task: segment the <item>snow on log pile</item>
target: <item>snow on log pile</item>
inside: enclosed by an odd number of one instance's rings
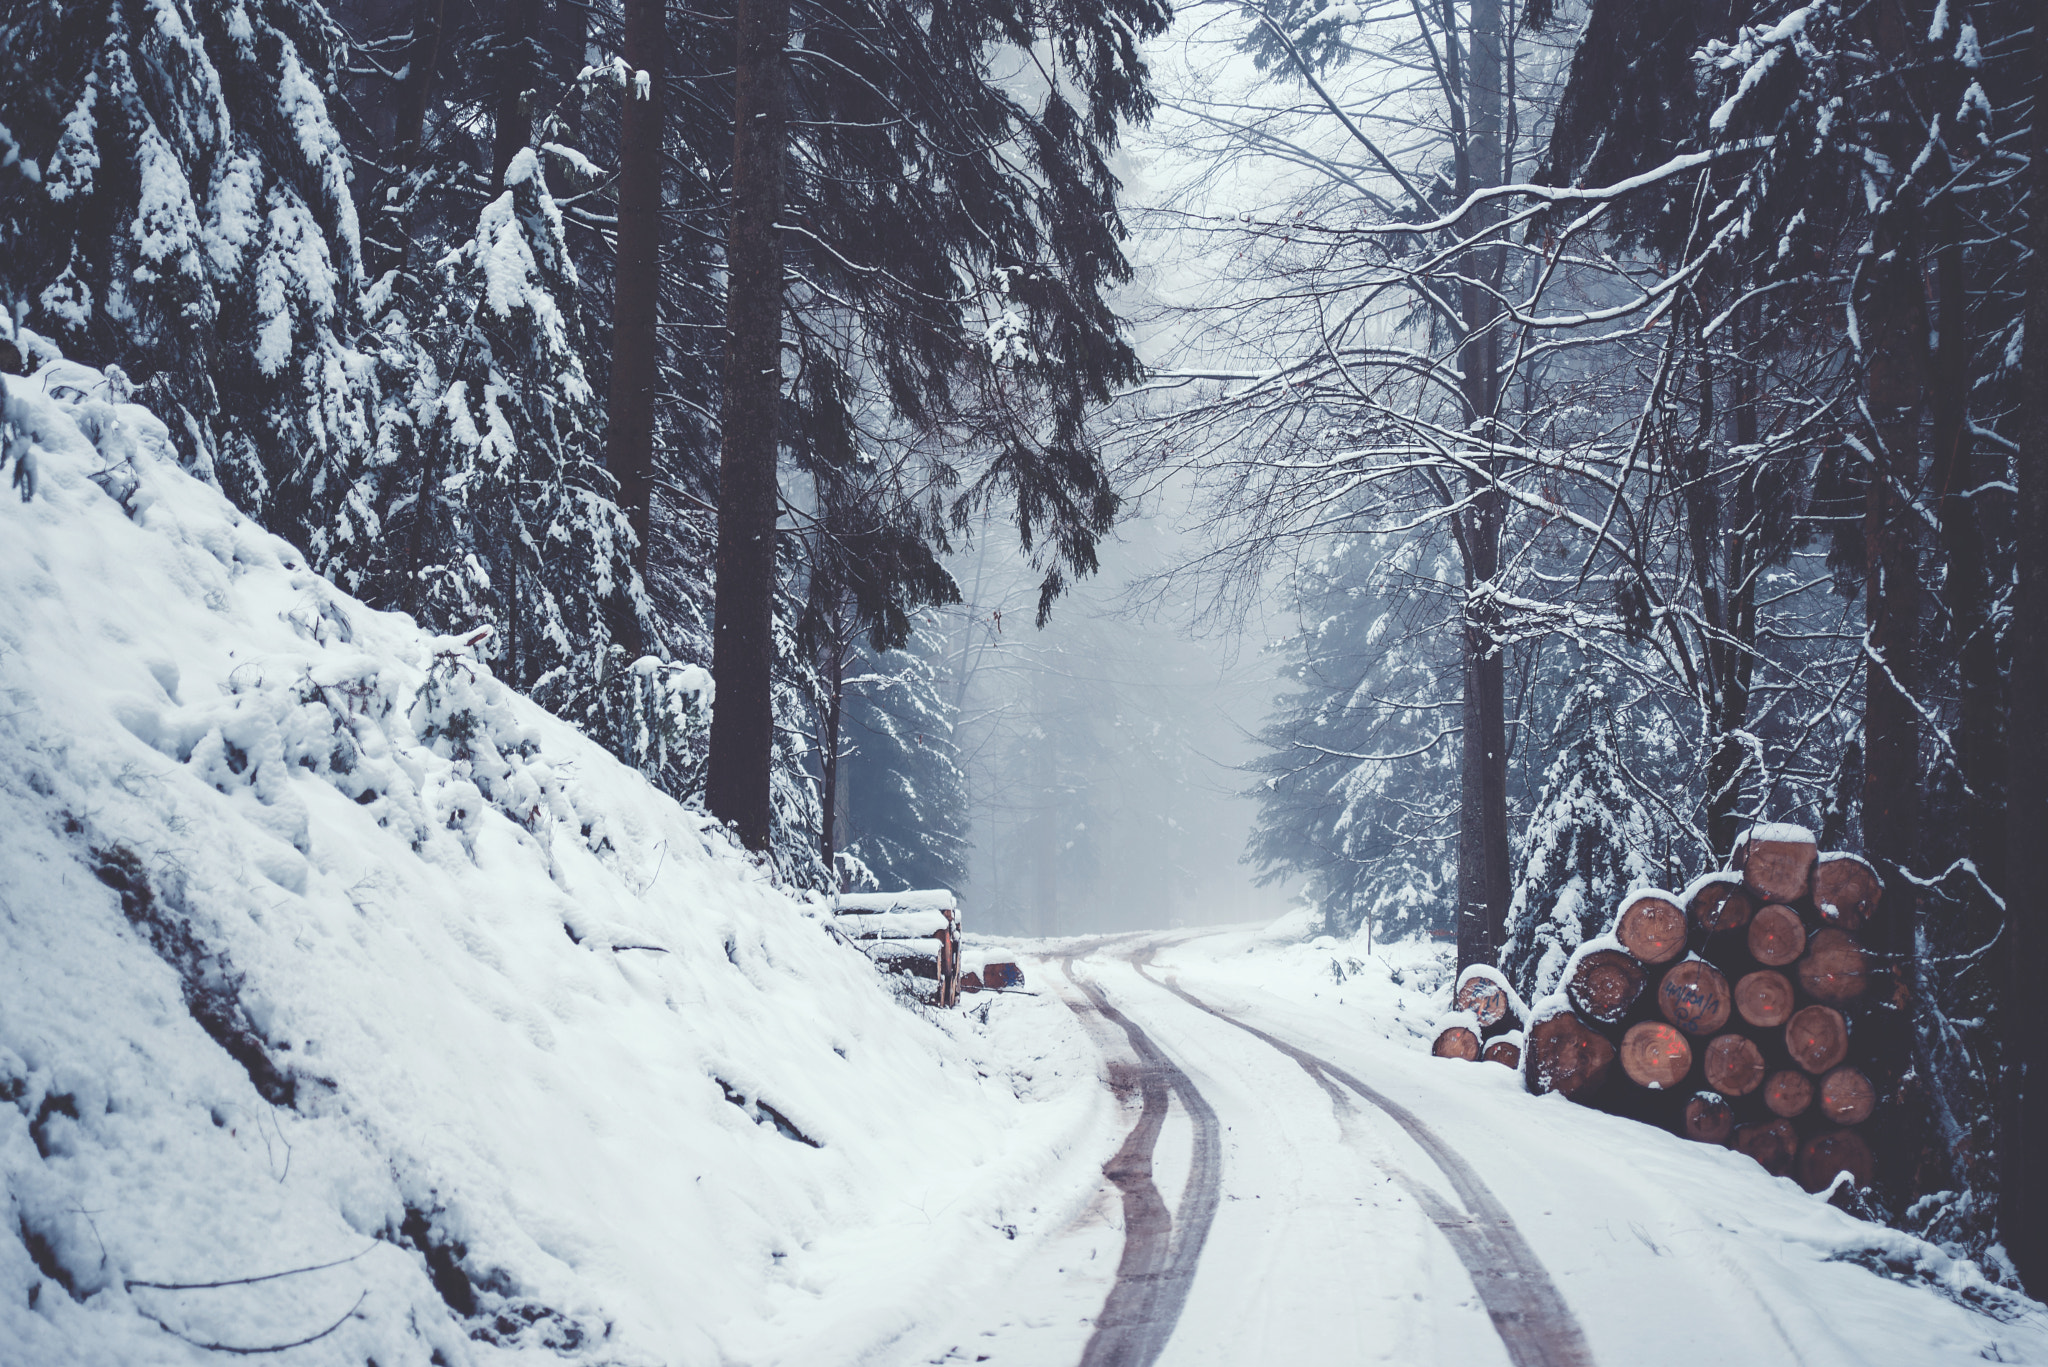
[[[55,364],[31,380],[5,377],[4,460],[16,482],[0,500],[0,1363],[207,1363],[305,1341],[276,1360],[351,1367],[568,1358],[612,1365],[853,1361],[973,1285],[961,1269],[1001,1269],[1017,1230],[1065,1222],[1094,1192],[1093,1152],[1115,1127],[1089,1051],[1056,999],[1008,998],[980,1021],[905,1008],[866,961],[696,815],[661,796],[570,727],[498,684],[464,644],[352,601],[175,463],[162,424],[84,367]],[[1021,1075],[990,1060],[1038,1059]]]
[[[1530,1092],[1549,1092],[1746,1153],[1775,1175],[1793,1175],[1810,1190],[1821,1190],[1846,1171],[1857,1185],[1869,1185],[1878,1163],[1864,1126],[1877,1106],[1882,1084],[1897,1077],[1905,1063],[1885,1044],[1883,973],[1856,934],[1877,911],[1883,890],[1871,866],[1851,854],[1820,854],[1805,828],[1777,825],[1753,828],[1738,844],[1731,871],[1705,875],[1680,894],[1641,889],[1625,899],[1608,934],[1582,944],[1565,967],[1558,992],[1525,1013],[1525,1039],[1516,1059]],[[1467,1022],[1452,1018],[1439,1029],[1435,1053],[1469,1059]],[[1492,972],[1473,968],[1461,981],[1454,1007],[1465,1003],[1466,985]]]

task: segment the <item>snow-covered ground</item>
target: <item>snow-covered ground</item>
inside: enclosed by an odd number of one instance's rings
[[[1411,1130],[1277,1048],[1304,1049],[1421,1118],[1493,1193],[1583,1333],[1586,1360],[1617,1366],[1684,1355],[1766,1364],[2048,1362],[2048,1314],[1926,1245],[1857,1221],[1734,1155],[1523,1091],[1509,1070],[1426,1056],[1451,975],[1438,948],[1321,940],[1298,915],[1270,926],[1049,942],[970,939],[967,965],[1021,959],[1028,987],[936,1014],[897,1001],[865,960],[716,834],[561,723],[495,684],[464,644],[349,600],[170,461],[160,426],[80,367],[6,383],[14,470],[33,465],[34,498],[0,498],[0,1339],[0,1367],[219,1362],[225,1350],[278,1349],[289,1364],[485,1364],[517,1357],[612,1364],[1077,1363],[1124,1251],[1123,1205],[1101,1170],[1139,1115],[1127,1036],[1090,1005],[1086,983],[1147,1035],[1215,1111],[1222,1158],[1215,1215],[1162,1363],[1533,1361],[1499,1331],[1454,1236],[1479,1216]],[[1198,1166],[1188,1107],[1176,1091],[1150,1166],[1170,1208]]]
[[[1074,973],[1088,977],[1188,1073],[1226,1126],[1221,1201],[1179,1326],[1159,1360],[1163,1367],[1284,1361],[1487,1363],[1568,1361],[1510,1350],[1425,1202],[1467,1219],[1448,1174],[1387,1114],[1352,1097],[1342,1107],[1300,1067],[1270,1045],[1173,995],[1169,984],[1355,1076],[1421,1119],[1483,1179],[1538,1259],[1583,1332],[1588,1361],[1615,1366],[1683,1358],[1803,1367],[1916,1366],[1982,1361],[2048,1363],[2048,1309],[1988,1284],[1977,1270],[1920,1241],[1855,1219],[1737,1154],[1526,1091],[1508,1068],[1429,1057],[1430,1027],[1447,1002],[1451,977],[1448,951],[1412,942],[1378,946],[1313,937],[1305,916],[1267,926],[1075,942]],[[1185,1174],[1187,1118],[1177,1105],[1160,1143],[1159,1184],[1170,1205]],[[1057,958],[1027,961],[1038,982],[1063,982]],[[996,1354],[995,1363],[1072,1361]]]
[[[197,1362],[313,1338],[281,1360],[310,1364],[483,1363],[518,1356],[639,1364],[850,1362],[986,1290],[1021,1244],[1069,1223],[1094,1197],[1119,1118],[1073,1017],[1055,998],[1003,997],[971,1015],[918,1013],[893,998],[869,964],[718,836],[563,724],[494,683],[463,645],[354,602],[172,462],[160,424],[82,366],[6,381],[14,469],[33,474],[34,498],[0,497],[0,1265],[0,1366]]]

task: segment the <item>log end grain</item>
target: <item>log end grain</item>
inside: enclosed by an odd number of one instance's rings
[[[1742,1097],[1756,1091],[1762,1084],[1767,1072],[1766,1062],[1761,1051],[1753,1041],[1740,1034],[1731,1033],[1718,1036],[1707,1044],[1704,1056],[1704,1070],[1707,1084],[1722,1096]]]
[[[1812,880],[1812,899],[1819,915],[1826,922],[1846,930],[1856,930],[1875,914],[1882,895],[1882,886],[1874,870],[1861,859],[1851,855],[1834,854],[1823,857],[1817,865]]]
[[[1782,828],[1782,835],[1806,838],[1772,838],[1768,832],[1753,831],[1746,836],[1736,852],[1735,863],[1746,887],[1763,902],[1792,902],[1808,894],[1819,851],[1809,835],[1794,828]]]
[[[1620,1047],[1620,1060],[1625,1074],[1637,1085],[1656,1090],[1669,1090],[1684,1080],[1692,1067],[1692,1050],[1684,1034],[1664,1022],[1642,1021],[1627,1030]]]
[[[1848,1049],[1847,1021],[1837,1009],[1823,1005],[1811,1005],[1795,1013],[1786,1024],[1784,1037],[1787,1050],[1794,1062],[1807,1073],[1816,1075],[1825,1074],[1843,1063]]]
[[[1766,1108],[1774,1115],[1788,1119],[1801,1115],[1811,1107],[1815,1093],[1814,1081],[1806,1073],[1787,1068],[1772,1074],[1764,1083],[1763,1098]]]
[[[1688,1099],[1684,1109],[1682,1128],[1685,1137],[1701,1142],[1723,1144],[1729,1142],[1734,1126],[1733,1111],[1721,1096],[1711,1092],[1701,1092]]]
[[[1749,1025],[1766,1028],[1776,1028],[1788,1022],[1794,1008],[1795,997],[1791,979],[1782,973],[1767,969],[1745,974],[1735,986],[1736,1011]]]
[[[1505,987],[1493,977],[1475,973],[1469,970],[1455,991],[1452,1004],[1454,1010],[1471,1013],[1482,1028],[1489,1028],[1499,1024],[1509,1016],[1512,1008],[1509,995]]]
[[[1790,1175],[1800,1148],[1797,1132],[1788,1120],[1777,1118],[1770,1121],[1737,1126],[1732,1134],[1732,1145],[1737,1151],[1747,1154],[1775,1176]]]
[[[1616,1057],[1615,1046],[1606,1037],[1589,1027],[1570,1011],[1559,1011],[1537,1022],[1527,1031],[1525,1077],[1530,1090],[1539,1093],[1555,1091],[1575,1100],[1589,1100],[1606,1080]]]
[[[1810,1192],[1819,1192],[1830,1185],[1838,1173],[1847,1172],[1855,1186],[1869,1186],[1875,1173],[1875,1158],[1867,1142],[1854,1130],[1843,1129],[1819,1134],[1807,1140],[1799,1152],[1797,1177],[1801,1185]]]
[[[1479,1034],[1467,1024],[1455,1023],[1446,1026],[1440,1030],[1432,1046],[1432,1053],[1435,1057],[1471,1061],[1477,1060],[1481,1053],[1481,1043]]]
[[[1846,931],[1829,926],[1815,931],[1797,965],[1797,974],[1800,984],[1810,996],[1823,1003],[1838,1006],[1853,1002],[1864,995],[1869,986],[1870,960],[1862,946]]]
[[[1875,1107],[1876,1089],[1869,1077],[1859,1069],[1845,1065],[1829,1071],[1821,1080],[1818,1091],[1819,1104],[1822,1112],[1833,1123],[1844,1126],[1860,1124],[1869,1117]]]
[[[1641,964],[1631,954],[1611,949],[1598,950],[1579,958],[1565,985],[1566,995],[1574,1009],[1591,1020],[1610,1025],[1620,1021],[1640,996],[1647,983],[1647,975]]]
[[[1626,949],[1644,964],[1659,965],[1670,962],[1685,952],[1688,933],[1686,914],[1676,903],[1661,893],[1646,893],[1634,897],[1625,906],[1617,920],[1614,933]]]
[[[1511,1069],[1519,1067],[1521,1058],[1522,1046],[1518,1038],[1508,1037],[1501,1037],[1488,1042],[1483,1049],[1482,1056],[1485,1061],[1501,1064]]]
[[[1750,922],[1747,934],[1747,944],[1751,955],[1759,963],[1772,967],[1780,967],[1794,963],[1805,950],[1807,938],[1804,924],[1797,911],[1781,903],[1773,903],[1759,909]]]
[[[1693,923],[1702,933],[1713,934],[1745,928],[1754,914],[1756,904],[1736,881],[1709,883],[1694,896],[1688,908]]]
[[[1659,1010],[1666,1020],[1688,1034],[1698,1036],[1714,1035],[1727,1024],[1733,1005],[1733,994],[1725,977],[1713,966],[1700,959],[1689,959],[1672,967],[1664,976],[1659,986],[1657,1000]]]

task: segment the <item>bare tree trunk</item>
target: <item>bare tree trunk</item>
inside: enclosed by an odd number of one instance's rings
[[[826,646],[826,706],[819,742],[822,754],[820,852],[827,872],[836,876],[838,867],[836,863],[841,773],[840,766],[840,744],[844,686],[845,644],[834,622],[831,637]]]
[[[1933,484],[1945,570],[1943,588],[1950,628],[1949,655],[1955,660],[1959,699],[1956,743],[1958,762],[1971,791],[1960,795],[1966,816],[1961,844],[1993,887],[2004,884],[2005,822],[2000,796],[2004,787],[2004,763],[2000,738],[2002,701],[1985,545],[1976,502],[1967,492],[1993,477],[1978,477],[1969,431],[1970,341],[1967,325],[1967,279],[1963,245],[1965,225],[1952,200],[1944,198],[1935,225],[1940,238],[1936,256],[1939,321],[1932,391]],[[1983,914],[1984,899],[1973,898],[1973,943],[1996,931],[1995,921]]]
[[[1506,793],[1508,761],[1505,720],[1505,655],[1497,634],[1498,610],[1485,596],[1499,570],[1499,543],[1504,515],[1503,495],[1476,477],[1472,512],[1462,521],[1468,588],[1477,591],[1464,615],[1462,645],[1464,685],[1459,844],[1458,960],[1460,968],[1493,961],[1503,940],[1511,881]],[[1505,35],[1501,0],[1472,0],[1470,42],[1462,87],[1467,124],[1462,155],[1458,159],[1460,194],[1499,184],[1503,177],[1503,74]],[[1467,253],[1459,307],[1465,334],[1459,355],[1468,431],[1491,446],[1500,395],[1500,335],[1498,301],[1487,285],[1499,286],[1505,266],[1505,249],[1495,244]],[[1485,232],[1499,222],[1500,209],[1491,203],[1477,209],[1462,227],[1470,234]],[[1451,105],[1460,105],[1454,41],[1446,41],[1451,61]],[[1498,476],[1498,457],[1486,457],[1488,477]]]
[[[636,535],[638,568],[645,574],[650,550],[655,398],[658,380],[658,317],[665,26],[664,0],[624,0],[623,57],[635,72],[647,75],[644,87],[636,74],[622,96],[613,326],[606,463],[618,483],[619,500]]]
[[[1919,569],[1911,496],[1918,484],[1920,419],[1926,392],[1927,322],[1911,206],[1898,200],[1878,223],[1855,305],[1866,348],[1866,394],[1874,438],[1865,513],[1867,654],[1866,665],[1864,832],[1870,854],[1883,870],[1892,896],[1884,921],[1887,951],[1903,960],[1915,951],[1912,886],[1896,875],[1899,868],[1910,867],[1918,851],[1921,725],[1912,695],[1918,675]]]
[[[735,140],[732,213],[727,248],[727,343],[722,426],[713,663],[716,690],[711,728],[706,799],[713,817],[731,824],[749,849],[765,850],[769,844],[773,642],[782,317],[782,252],[776,222],[782,207],[787,139],[787,88],[784,61],[789,19],[788,0],[740,0],[736,15]]]
[[[2007,849],[2012,852],[2048,849],[2048,612],[2048,121],[2041,112],[2048,101],[2048,26],[2036,18],[2033,36],[2034,108],[2024,350],[2018,399],[2020,452],[2017,459],[2016,588],[2010,634],[2012,647],[2008,751]],[[2038,881],[2006,880],[2007,903],[2006,982],[2000,1012],[2003,1039],[2000,1234],[2026,1286],[2036,1297],[2048,1291],[2048,1169],[2038,1160],[2048,1143],[2048,1013],[2036,1008],[2038,984],[2048,967],[2048,894]]]

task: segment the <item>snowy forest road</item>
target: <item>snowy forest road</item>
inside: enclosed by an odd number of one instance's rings
[[[865,1364],[987,1363],[994,1367],[1253,1367],[1276,1362],[1400,1364],[1404,1367],[1615,1367],[1694,1356],[1771,1367],[1949,1367],[1972,1360],[2048,1365],[2048,1316],[1930,1244],[1853,1218],[1739,1154],[1548,1096],[1529,1096],[1512,1069],[1432,1058],[1427,1046],[1450,979],[1433,946],[1405,942],[1367,949],[1277,924],[1043,941],[989,940],[978,951],[1024,962],[1035,992],[1060,998],[1121,1110],[1103,1114],[1091,1149],[1052,1147],[1031,1223],[986,1266],[964,1266],[948,1300]],[[1022,1062],[1035,1071],[1055,1048],[1049,1037],[1026,1044]],[[1074,1165],[1094,1177],[1091,1196],[1066,1196]]]
[[[1221,1081],[1232,1132],[1291,1128],[1279,1105],[1325,1111],[1348,1158],[1333,1162],[1325,1144],[1304,1145],[1299,1135],[1266,1160],[1281,1159],[1280,1179],[1315,1209],[1291,1211],[1253,1190],[1254,1211],[1227,1221],[1217,1260],[1241,1269],[1247,1256],[1264,1274],[1229,1278],[1235,1290],[1204,1304],[1243,1326],[1257,1324],[1256,1337],[1214,1356],[1222,1323],[1188,1334],[1166,1362],[1248,1362],[1285,1349],[1272,1333],[1286,1323],[1305,1352],[1327,1352],[1345,1301],[1309,1293],[1312,1261],[1324,1276],[1349,1269],[1365,1244],[1323,1182],[1374,1173],[1393,1184],[1442,1235],[1498,1334],[1498,1349],[1513,1367],[1591,1367],[1578,1322],[1502,1206],[1467,1163],[1414,1114],[1334,1064],[1198,999],[1169,972],[1163,982],[1147,970],[1161,941],[1117,945],[1120,958],[1149,986],[1287,1056],[1323,1094],[1320,1103],[1299,1088],[1272,1088],[1258,1058],[1206,1039],[1201,1071]],[[1190,1079],[1092,978],[1075,975],[1072,956],[1060,965],[1094,1010],[1125,1034],[1135,1055],[1143,1105],[1139,1121],[1105,1172],[1124,1194],[1125,1246],[1116,1279],[1083,1358],[1083,1367],[1149,1367],[1163,1357],[1194,1282],[1218,1202],[1221,1179],[1217,1112]],[[1153,1155],[1168,1108],[1169,1090],[1193,1122],[1194,1141],[1182,1195],[1172,1217],[1153,1180]],[[1418,1180],[1371,1130],[1352,1093],[1397,1125],[1449,1183],[1457,1204]],[[1357,1329],[1392,1349],[1385,1319]],[[1458,1313],[1453,1338],[1470,1339],[1470,1313]],[[1408,1211],[1402,1233],[1421,1234]],[[1432,1325],[1414,1348],[1433,1338],[1446,1348]],[[1468,1361],[1475,1345],[1466,1342],[1458,1360]],[[1403,1312],[1434,1297],[1406,1300]],[[1230,1315],[1231,1298],[1249,1314]],[[1148,1020],[1164,1003],[1148,1001]]]

